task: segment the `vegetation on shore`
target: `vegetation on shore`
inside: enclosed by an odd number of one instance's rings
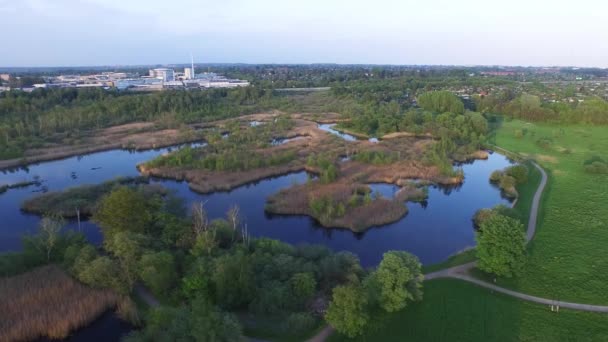
[[[490,182],[497,184],[505,196],[513,199],[518,197],[518,193],[516,189],[517,185],[526,183],[528,180],[528,174],[529,170],[525,165],[521,164],[507,167],[503,170],[497,170],[493,172],[490,176]]]
[[[404,252],[394,252],[412,270],[394,279],[395,270],[384,272],[379,267],[378,274],[363,269],[355,255],[346,252],[334,253],[322,246],[293,246],[275,240],[250,238],[238,207],[231,208],[224,219],[210,221],[202,203],[193,206],[191,217],[185,216],[184,209],[172,199],[146,195],[134,187],[120,186],[103,196],[94,210],[93,219],[100,224],[104,237],[104,253],[84,241],[81,235],[61,232],[63,223],[54,218],[44,218],[40,232],[25,239],[24,252],[1,256],[0,265],[3,274],[14,275],[48,263],[57,263],[81,283],[113,294],[114,298],[130,295],[136,283],[141,282],[164,304],[152,309],[144,316],[145,328],[128,336],[130,341],[164,338],[172,340],[182,336],[223,340],[239,339],[244,325],[252,332],[258,331],[249,324],[241,324],[241,320],[248,322],[249,315],[257,317],[258,324],[265,326],[264,319],[272,320],[278,316],[286,317],[285,323],[274,327],[273,336],[305,336],[317,329],[325,317],[325,309],[343,306],[337,296],[330,300],[333,289],[340,286],[352,286],[363,281],[380,286],[386,283],[380,303],[390,310],[403,307],[409,298],[419,298],[420,265],[414,257]],[[123,305],[121,298],[120,314],[136,323],[140,320],[130,300]],[[394,264],[387,256],[385,263]]]
[[[37,180],[32,180],[34,181],[26,181],[10,184],[0,185],[0,194],[1,194],[11,189],[14,189],[26,187],[33,185],[39,185],[41,181]]]
[[[260,150],[271,146],[272,140],[285,135],[294,125],[293,121],[285,116],[280,116],[273,121],[260,125],[242,128],[237,122],[230,126],[230,134],[224,139],[216,132],[207,137],[207,146],[196,148],[183,148],[167,155],[160,156],[143,164],[142,168],[176,167],[190,169],[201,169],[211,171],[224,172],[245,171],[258,168],[268,167],[286,164],[296,159],[297,152],[291,149],[287,150],[283,149],[266,153]]]
[[[94,185],[84,185],[67,189],[66,191],[45,193],[27,200],[21,204],[21,209],[26,212],[41,215],[48,213],[52,213],[67,218],[74,218],[78,216],[84,217],[91,216],[95,210],[98,201],[105,195],[111,192],[115,187],[127,185],[138,188],[148,194],[160,193],[164,193],[164,190],[158,187],[150,186],[146,177],[128,177],[117,179]]]

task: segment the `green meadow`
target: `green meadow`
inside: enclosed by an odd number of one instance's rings
[[[594,156],[608,157],[608,127],[604,126],[533,124],[520,121],[506,121],[501,124],[493,138],[496,145],[511,151],[518,152],[536,160],[549,174],[548,186],[543,196],[536,235],[529,245],[527,263],[522,275],[512,279],[497,279],[498,285],[515,289],[524,293],[567,301],[608,305],[605,286],[608,282],[608,259],[605,254],[608,243],[608,175],[586,173],[583,166],[585,161]]]
[[[424,284],[424,300],[409,305],[406,309],[388,316],[384,324],[368,332],[354,341],[464,341],[471,342],[480,341],[608,341],[608,315],[560,309],[559,313],[553,312],[547,307],[522,301],[478,287],[462,281],[449,279],[430,280]],[[353,341],[342,335],[336,333],[330,337],[329,341]]]

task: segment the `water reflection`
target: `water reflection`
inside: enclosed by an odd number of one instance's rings
[[[172,190],[189,205],[196,201],[207,201],[206,207],[211,218],[223,217],[231,205],[237,204],[246,218],[249,231],[253,236],[264,236],[292,243],[320,243],[337,251],[347,250],[357,254],[364,265],[369,266],[378,263],[383,253],[389,250],[407,250],[417,255],[423,263],[433,263],[445,260],[449,255],[475,244],[471,218],[477,209],[508,203],[506,199],[501,198],[500,191],[488,182],[490,172],[510,165],[508,159],[498,154],[492,154],[488,160],[461,165],[465,176],[464,184],[454,187],[430,186],[428,200],[420,204],[408,203],[409,214],[400,221],[387,225],[370,229],[364,233],[354,233],[345,229],[330,229],[322,227],[310,217],[301,216],[269,215],[264,209],[266,198],[283,188],[306,182],[309,177],[304,171],[247,184],[231,191],[202,195],[189,190],[188,183],[162,179],[152,179],[151,183],[158,183]],[[168,148],[156,150],[134,152],[122,150],[114,150],[33,165],[18,170],[6,171],[0,175],[0,184],[31,180],[36,176],[43,180],[42,185],[10,190],[0,196],[0,216],[3,220],[0,230],[0,251],[19,250],[21,245],[20,238],[24,233],[36,231],[39,217],[22,213],[18,207],[23,201],[37,195],[34,191],[56,191],[83,184],[95,184],[122,176],[138,176],[136,165],[168,152]],[[102,237],[94,222],[86,221],[82,223],[82,230],[93,243],[101,243]],[[386,197],[392,197],[399,187],[388,184],[372,184],[372,188]],[[76,228],[76,222],[70,222],[70,228]]]

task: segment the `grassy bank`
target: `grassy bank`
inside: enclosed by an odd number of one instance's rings
[[[503,122],[494,138],[496,144],[506,149],[524,154],[536,160],[549,174],[549,183],[543,197],[536,236],[530,244],[528,261],[522,275],[513,279],[498,279],[499,285],[515,289],[529,294],[569,301],[598,304],[608,304],[608,299],[605,295],[605,285],[608,281],[608,260],[605,256],[605,247],[608,242],[608,233],[605,229],[608,223],[608,211],[605,206],[608,199],[608,175],[586,173],[584,169],[584,162],[594,155],[605,156],[608,150],[608,126],[585,126],[581,125],[563,126],[547,124],[533,124],[520,121]]]
[[[403,311],[388,316],[385,325],[367,333],[355,341],[535,341],[602,341],[608,339],[608,315],[565,310],[555,313],[545,306],[533,304],[492,292],[458,280],[443,279],[425,282],[423,302],[414,303]],[[330,337],[328,341],[350,341],[350,339],[337,333]]]
[[[107,290],[98,290],[87,287],[74,280],[58,267],[52,265],[38,268],[32,271],[16,276],[7,278],[0,278],[0,311],[3,317],[0,321],[0,340],[4,341],[25,340],[32,340],[44,336],[54,339],[61,339],[67,337],[70,332],[91,322],[106,311],[115,307],[118,303],[120,297]]]

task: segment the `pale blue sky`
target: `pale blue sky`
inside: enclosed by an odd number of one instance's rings
[[[445,64],[454,65],[567,65],[608,67],[608,3],[602,0],[517,0],[503,1],[481,0],[371,0],[309,0],[293,2],[286,0],[168,0],[0,0],[0,66],[56,66],[183,63],[189,61],[190,51],[194,54],[196,62],[295,63]]]

